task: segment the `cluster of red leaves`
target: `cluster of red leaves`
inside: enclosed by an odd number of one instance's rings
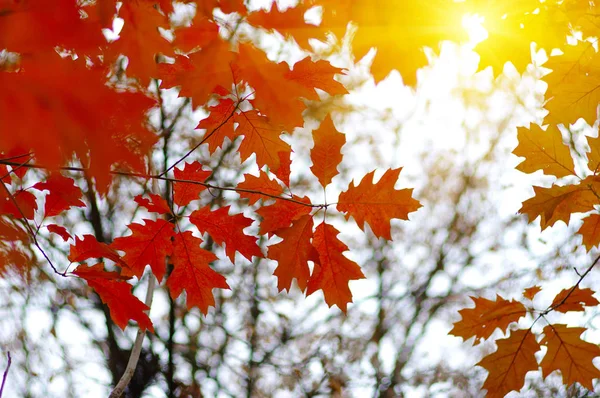
[[[277,261],[278,288],[290,290],[293,278],[307,295],[321,289],[327,303],[345,310],[352,297],[348,281],[364,278],[359,265],[342,254],[349,249],[338,237],[339,232],[324,216],[333,211],[328,204],[313,204],[307,196],[293,196],[290,184],[291,147],[280,136],[304,125],[305,100],[319,101],[317,89],[330,95],[346,95],[346,88],[333,78],[344,70],[308,56],[293,65],[274,62],[228,24],[228,18],[215,18],[215,11],[237,17],[237,24],[290,36],[305,50],[310,38],[323,39],[331,32],[342,36],[350,19],[366,27],[356,47],[361,56],[368,51],[373,33],[368,31],[370,2],[355,2],[354,7],[327,0],[306,1],[291,9],[249,12],[241,0],[182,1],[194,6],[197,13],[189,26],[173,25],[174,2],[167,0],[97,0],[92,2],[28,0],[0,2],[0,86],[4,89],[0,101],[0,172],[1,176],[0,205],[1,263],[3,267],[30,262],[21,248],[39,245],[36,238],[43,228],[69,242],[73,238],[67,229],[50,221],[73,207],[84,207],[83,195],[75,180],[61,174],[60,168],[77,161],[79,167],[68,169],[74,173],[84,173],[100,195],[108,193],[114,174],[150,178],[147,159],[160,137],[147,128],[147,112],[158,103],[147,87],[153,79],[159,79],[161,88],[179,87],[179,96],[190,98],[193,107],[206,106],[210,115],[198,124],[198,146],[205,144],[211,154],[227,141],[236,141],[242,162],[254,156],[260,175],[248,175],[234,190],[251,205],[264,201],[255,213],[260,222],[259,234],[282,239],[264,252],[257,244],[258,238],[244,231],[257,220],[246,214],[231,214],[230,206],[214,208],[202,204],[202,191],[214,187],[207,182],[213,172],[196,161],[163,171],[172,173],[173,191],[168,201],[157,193],[131,198],[155,217],[128,225],[132,233],[105,244],[92,235],[74,238],[68,259],[80,264],[72,273],[84,279],[110,309],[111,317],[122,329],[133,319],[143,329],[154,330],[145,305],[133,295],[129,279],[142,277],[147,265],[160,283],[164,280],[173,299],[186,292],[187,307],[197,307],[205,314],[214,303],[213,288],[229,289],[226,279],[209,266],[218,256],[204,248],[199,234],[207,234],[233,262],[236,252],[248,260],[262,256]],[[340,195],[336,209],[364,230],[366,221],[376,236],[391,240],[390,219],[405,219],[420,206],[409,189],[394,189],[401,169],[391,169],[375,183],[373,171]],[[328,115],[313,133],[312,171],[324,189],[331,183],[342,160],[341,148],[347,141]],[[413,7],[398,15],[398,4],[377,12],[389,29],[423,10]],[[101,29],[111,28],[116,16],[125,22],[117,40],[106,40]],[[305,20],[304,14],[313,7],[323,7],[323,21],[317,26]],[[51,170],[45,178],[29,187],[25,184],[40,177],[26,172],[33,166]],[[117,77],[126,57],[127,84]],[[442,36],[428,34],[425,44],[433,44]],[[180,218],[188,218],[193,229],[181,227]],[[424,57],[410,68],[425,64]],[[105,262],[118,271],[106,271]],[[433,23],[449,23],[441,17]],[[241,94],[251,92],[252,100]]]
[[[539,337],[532,329],[533,325],[527,329],[512,328],[508,337],[497,341],[497,350],[483,358],[477,365],[486,369],[489,373],[483,386],[489,397],[502,397],[511,391],[518,391],[524,386],[526,373],[540,369],[544,378],[555,371],[562,373],[563,383],[568,386],[576,382],[589,389],[593,389],[592,380],[600,377],[600,370],[593,365],[592,360],[600,355],[600,348],[596,345],[583,341],[579,336],[587,329],[579,327],[569,327],[563,324],[547,324]],[[576,285],[559,293],[553,300],[549,307],[542,311],[527,308],[522,302],[514,300],[506,300],[498,295],[494,301],[483,298],[472,297],[476,307],[460,310],[462,319],[454,324],[450,334],[461,337],[465,340],[475,337],[474,345],[489,338],[497,328],[503,333],[507,332],[511,324],[518,322],[529,313],[540,313],[536,320],[543,318],[550,310],[565,313],[573,311],[578,312],[584,311],[584,307],[597,306],[600,302],[593,296],[594,292],[590,289],[581,289]],[[523,296],[531,302],[541,289],[536,286],[524,290]],[[539,364],[535,355],[543,346],[547,349]]]

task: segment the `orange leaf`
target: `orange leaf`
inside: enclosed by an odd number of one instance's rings
[[[230,64],[235,60],[235,53],[231,52],[229,43],[217,36],[200,50],[186,56],[176,55],[174,64],[161,63],[158,67],[160,80],[162,79],[161,88],[182,87],[179,96],[191,97],[193,107],[205,104],[216,87],[221,86],[230,88],[234,82]]]
[[[600,214],[591,214],[583,219],[583,223],[578,232],[583,237],[583,242],[588,252],[594,247],[600,244]]]
[[[173,253],[172,238],[174,234],[173,228],[173,224],[165,220],[161,219],[154,221],[146,219],[143,224],[132,223],[128,227],[132,231],[132,235],[115,238],[110,248],[125,252],[125,254],[122,259],[128,267],[122,271],[124,275],[131,275],[140,278],[143,274],[146,265],[150,265],[153,273],[160,283],[165,275],[166,267],[166,257]]]
[[[503,397],[511,391],[519,391],[524,385],[526,374],[530,371],[538,369],[538,364],[535,357],[535,353],[539,351],[540,347],[532,333],[528,330],[517,330],[512,332],[508,338],[497,340],[498,349],[493,353],[483,358],[477,365],[486,369],[489,373],[482,387],[488,391],[487,398],[499,398]]]
[[[296,278],[299,288],[304,292],[311,274],[308,265],[308,261],[314,257],[314,248],[311,244],[311,239],[313,235],[313,218],[309,215],[304,215],[292,223],[290,227],[278,230],[276,234],[284,240],[274,245],[268,247],[268,258],[278,261],[278,265],[273,274],[278,278],[278,290],[281,291],[285,289],[289,291],[291,287],[292,279]]]
[[[265,234],[272,233],[280,229],[289,227],[293,221],[311,212],[312,207],[298,203],[285,200],[277,200],[273,205],[262,207],[256,211],[263,219],[260,225],[259,234]],[[311,203],[309,197],[301,197],[293,196],[294,200],[309,204]]]
[[[358,186],[354,183],[348,187],[347,191],[341,193],[338,201],[337,210],[344,213],[347,220],[351,215],[363,231],[365,220],[369,225],[375,236],[391,240],[391,229],[390,222],[392,218],[407,220],[409,213],[415,211],[421,206],[419,202],[412,198],[412,189],[395,190],[394,186],[399,176],[401,168],[387,170],[378,182],[374,184],[374,171],[367,174]]]
[[[180,206],[187,206],[191,201],[199,199],[199,194],[207,188],[203,185],[184,182],[173,182],[173,199],[174,203]],[[174,168],[174,175],[176,180],[185,180],[199,182],[204,182],[212,173],[209,171],[202,170],[202,166],[197,160],[192,163],[186,163],[183,169]]]
[[[174,268],[167,281],[167,285],[170,291],[171,297],[175,299],[185,290],[187,294],[187,308],[190,309],[194,306],[198,307],[202,313],[206,314],[209,306],[215,306],[215,301],[212,292],[212,288],[217,288],[230,289],[224,277],[210,268],[209,263],[217,259],[214,253],[208,251],[200,248],[201,239],[194,237],[191,232],[186,231],[175,235],[173,257],[172,257]]]
[[[210,113],[208,117],[200,121],[196,129],[207,129],[203,139],[203,140],[208,146],[209,151],[212,155],[218,147],[221,147],[226,137],[232,142],[238,136],[234,131],[234,120],[233,116],[236,109],[236,106],[233,100],[227,98],[222,100],[216,105],[209,108]]]
[[[110,45],[108,55],[111,60],[115,60],[121,54],[126,55],[128,59],[127,73],[132,77],[137,77],[144,86],[148,85],[151,78],[158,77],[158,70],[156,60],[156,54],[173,55],[173,50],[168,41],[160,34],[159,27],[168,29],[167,21],[151,3],[139,1],[139,2],[124,2],[119,10],[119,15],[125,22],[117,40]]]
[[[592,181],[590,176],[579,184],[575,185],[558,186],[554,185],[549,188],[533,186],[535,196],[525,201],[519,211],[522,214],[527,214],[530,222],[534,221],[539,216],[541,216],[541,226],[542,230],[552,225],[560,220],[568,224],[570,219],[571,213],[578,212],[586,212],[594,209],[594,205],[598,203],[598,199],[593,192],[588,186],[588,182],[594,184],[598,182]]]
[[[131,290],[132,286],[126,282],[116,280],[114,273],[104,272],[102,262],[91,267],[80,265],[73,273],[86,280],[89,286],[94,289],[102,301],[108,306],[111,318],[123,331],[131,319],[137,321],[140,329],[154,332],[152,323],[145,311],[149,311],[149,307],[132,294]]]
[[[554,299],[551,306],[556,311],[563,313],[570,311],[584,311],[584,306],[596,306],[600,303],[594,296],[593,298],[594,291],[588,288],[582,289],[577,286],[573,288],[563,289]]]
[[[596,344],[592,344],[581,340],[580,335],[587,329],[578,327],[569,327],[563,324],[546,325],[543,332],[544,337],[540,344],[546,345],[548,349],[540,364],[542,369],[542,373],[545,379],[551,373],[556,370],[561,371],[563,383],[569,386],[577,382],[589,390],[593,390],[594,388],[592,381],[600,377],[600,370],[594,366],[592,360],[596,357],[600,356],[600,349]]]
[[[303,95],[305,98],[317,101],[321,99],[317,94],[315,89],[319,89],[324,91],[331,95],[343,95],[349,93],[342,84],[334,79],[334,74],[340,74],[345,71],[340,68],[333,67],[329,62],[322,60],[312,61],[310,57],[306,57],[293,65],[293,69],[284,75],[289,80],[297,83],[306,89]]]
[[[475,308],[467,308],[459,311],[462,317],[461,321],[454,323],[454,328],[448,333],[455,336],[462,337],[465,341],[472,337],[475,337],[474,345],[478,344],[480,339],[487,339],[498,328],[504,333],[512,322],[517,322],[522,317],[526,315],[526,309],[522,303],[514,300],[508,301],[497,294],[496,301],[494,301],[479,297],[471,297],[475,304]]]
[[[544,174],[553,175],[560,178],[569,175],[575,175],[573,160],[570,153],[569,147],[563,143],[561,133],[555,125],[551,125],[544,131],[536,124],[532,124],[529,129],[522,127],[518,127],[518,138],[519,144],[512,153],[518,156],[527,158],[517,166],[516,169],[526,173],[532,173],[538,170],[543,170]]]
[[[537,286],[534,286],[524,289],[523,294],[524,297],[530,300],[533,300],[536,295],[542,290],[541,287],[536,285]]]
[[[45,182],[38,182],[32,187],[40,191],[48,190],[50,192],[46,197],[45,205],[44,209],[46,217],[49,217],[58,215],[71,207],[85,207],[85,203],[81,201],[82,195],[81,189],[75,185],[74,181],[70,178],[65,177],[59,174],[51,174]]]
[[[282,195],[283,189],[276,181],[269,179],[268,175],[263,171],[259,171],[259,178],[250,174],[244,174],[245,180],[238,185],[237,188],[247,190],[278,196]],[[261,199],[269,201],[269,197],[257,193],[238,191],[240,197],[248,199],[251,206]]]
[[[342,159],[341,149],[346,142],[345,135],[337,131],[330,116],[328,114],[317,130],[313,130],[313,135],[314,147],[311,152],[311,159],[313,163],[311,170],[318,179],[322,186],[325,188],[338,173],[337,166],[341,163]]]
[[[244,234],[243,229],[248,227],[253,223],[252,219],[246,217],[242,214],[229,215],[230,206],[221,207],[211,212],[209,205],[198,210],[192,212],[190,216],[190,221],[203,233],[207,232],[217,244],[221,245],[225,244],[226,255],[230,258],[232,262],[235,262],[235,252],[238,252],[251,261],[253,256],[259,257],[263,257],[262,253],[256,242],[258,238]]]
[[[352,301],[352,296],[348,284],[350,280],[364,279],[365,277],[360,268],[355,262],[345,257],[342,253],[348,250],[347,246],[337,238],[339,231],[334,227],[323,222],[316,228],[313,240],[313,244],[319,256],[319,269],[314,271],[308,282],[306,292],[307,296],[320,289],[323,291],[326,303],[330,306],[336,305],[344,312],[346,312],[348,303]]]
[[[239,148],[241,159],[244,162],[253,152],[256,156],[256,162],[261,169],[266,164],[272,172],[277,173],[281,165],[281,154],[289,159],[291,151],[290,145],[285,142],[280,138],[281,134],[281,130],[272,124],[267,117],[261,115],[255,110],[251,110],[234,115],[234,120],[239,124],[235,132],[244,136]]]

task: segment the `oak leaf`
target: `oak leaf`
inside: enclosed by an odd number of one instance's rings
[[[40,191],[46,190],[50,192],[46,197],[44,209],[45,215],[47,217],[55,216],[72,207],[85,207],[85,203],[81,199],[83,195],[80,188],[76,186],[73,180],[58,174],[51,174],[45,181],[37,183],[32,187]]]
[[[312,244],[316,250],[319,256],[319,267],[314,271],[307,284],[306,295],[310,295],[319,289],[322,290],[326,302],[330,307],[336,305],[344,312],[346,312],[348,303],[352,302],[352,295],[348,285],[350,280],[364,279],[365,277],[358,264],[344,256],[342,253],[348,250],[347,246],[337,238],[339,231],[333,226],[322,222],[315,230]]]
[[[368,223],[375,236],[391,240],[391,228],[390,223],[391,219],[396,218],[407,220],[408,214],[420,208],[421,204],[412,197],[412,189],[395,190],[394,186],[400,174],[401,168],[387,170],[375,185],[374,180],[375,170],[364,176],[359,185],[350,185],[346,191],[341,193],[338,200],[337,209],[345,214],[346,219],[352,216],[360,228],[364,231],[364,222]]]
[[[171,212],[168,204],[164,198],[157,194],[150,193],[147,195],[151,198],[145,198],[141,195],[136,196],[133,200],[141,206],[146,208],[148,211],[153,212],[160,214],[170,214]]]
[[[38,208],[36,198],[31,192],[21,189],[9,195],[3,187],[0,187],[0,213],[8,214],[18,219],[24,218],[26,219],[33,220],[37,209]],[[4,184],[1,181],[0,184]]]
[[[59,235],[65,242],[73,238],[71,236],[65,227],[54,224],[50,224],[45,227],[47,228],[49,232]]]
[[[560,178],[569,175],[575,175],[573,160],[570,153],[569,147],[563,143],[561,132],[555,125],[551,125],[544,131],[536,124],[532,124],[530,128],[518,127],[518,137],[519,144],[512,153],[518,156],[525,157],[525,160],[519,164],[516,169],[526,173],[532,173],[538,170],[543,170],[544,174],[553,175]]]
[[[199,194],[207,188],[200,184],[196,184],[188,182],[179,182],[177,181],[173,183],[173,199],[174,203],[180,206],[187,206],[191,201],[199,199]],[[202,170],[202,165],[197,161],[185,164],[183,169],[175,168],[174,173],[175,179],[191,181],[202,183],[213,173],[209,171]]]
[[[548,188],[533,186],[535,196],[525,201],[519,211],[522,214],[527,214],[530,222],[534,221],[539,215],[541,218],[541,226],[542,230],[553,225],[559,220],[568,224],[572,213],[577,212],[586,212],[594,209],[594,205],[598,203],[598,199],[588,185],[596,186],[598,182],[589,177],[577,184],[562,186],[554,185]]]
[[[475,304],[475,308],[466,308],[459,311],[462,319],[454,324],[453,329],[448,333],[455,336],[462,337],[465,341],[472,337],[475,337],[474,345],[478,344],[480,340],[489,338],[494,331],[498,328],[504,333],[512,322],[516,322],[527,313],[525,306],[520,302],[513,300],[508,301],[497,294],[495,301],[479,297],[470,297]]]
[[[214,288],[230,289],[224,277],[209,267],[209,263],[218,259],[213,253],[199,247],[203,240],[193,236],[191,231],[185,231],[175,235],[173,257],[172,257],[174,268],[167,281],[167,285],[170,291],[171,297],[175,299],[185,290],[187,295],[186,300],[188,309],[197,306],[202,313],[206,314],[209,306],[214,306],[215,302],[212,290]]]
[[[98,242],[96,238],[92,235],[86,234],[82,238],[76,237],[75,244],[70,246],[70,253],[68,257],[69,261],[74,262],[79,262],[91,258],[107,258],[121,265],[126,265],[121,259],[118,253],[108,245],[102,242]]]
[[[293,221],[298,219],[301,217],[310,213],[312,209],[310,199],[307,197],[302,197],[292,196],[293,201],[278,199],[274,204],[260,208],[256,211],[263,219],[260,225],[259,234],[270,234],[280,229],[289,227]]]
[[[596,306],[600,303],[594,296],[593,298],[594,291],[588,288],[582,289],[577,286],[571,287],[573,288],[564,289],[556,295],[550,307],[559,312],[564,313],[571,311],[584,311],[584,306]]]
[[[329,62],[322,60],[312,61],[310,57],[306,57],[293,65],[293,70],[286,72],[285,77],[289,80],[297,83],[305,88],[303,95],[305,98],[316,101],[320,100],[315,89],[319,89],[324,91],[333,96],[348,94],[347,89],[339,82],[334,79],[334,75],[343,73],[344,69],[334,67]]]
[[[234,131],[234,114],[237,108],[237,106],[232,99],[227,98],[221,100],[218,104],[209,108],[210,113],[207,118],[200,121],[196,128],[199,129],[205,129],[206,131],[202,141],[207,144],[210,154],[214,153],[217,148],[222,146],[225,138],[227,138],[232,142],[238,136]]]
[[[518,391],[524,386],[525,378],[527,372],[538,369],[538,364],[534,354],[540,350],[540,346],[537,342],[533,334],[528,330],[517,330],[512,332],[508,338],[497,340],[498,349],[493,353],[483,358],[477,365],[486,369],[489,373],[482,387],[487,390],[487,397],[494,398],[501,398],[511,391]]]
[[[311,215],[304,215],[298,219],[289,227],[278,230],[276,234],[284,240],[276,244],[268,247],[268,258],[277,261],[278,265],[273,274],[278,278],[278,290],[291,290],[292,279],[296,279],[299,287],[301,291],[305,291],[310,276],[310,272],[308,264],[315,256],[315,248],[311,245],[311,240],[313,236],[313,219]]]
[[[594,247],[600,244],[600,214],[591,214],[583,219],[583,223],[578,232],[583,237],[583,242],[588,252]]]
[[[263,257],[262,253],[256,242],[258,238],[244,234],[243,230],[248,227],[253,223],[252,219],[246,217],[242,214],[229,215],[230,206],[221,207],[211,212],[209,205],[202,208],[191,213],[190,217],[190,221],[203,233],[207,232],[218,245],[225,245],[225,252],[232,262],[235,262],[235,252],[237,251],[249,260],[254,256],[259,257]]]
[[[328,114],[325,119],[320,124],[319,128],[313,131],[313,135],[314,147],[311,151],[311,159],[313,163],[311,170],[324,188],[331,182],[332,178],[339,174],[337,167],[341,162],[343,157],[341,153],[341,148],[345,145],[346,141],[345,135],[336,129],[330,116]]]
[[[151,321],[146,313],[150,308],[131,293],[132,286],[126,282],[118,280],[118,274],[114,273],[104,272],[103,264],[99,263],[91,267],[81,265],[72,273],[86,280],[88,284],[99,296],[103,303],[107,305],[109,309],[111,318],[117,326],[124,330],[130,320],[137,321],[140,329],[154,332],[153,326]]]
[[[258,177],[250,174],[245,174],[244,176],[245,180],[237,185],[238,193],[241,197],[249,200],[249,204],[251,205],[255,204],[258,200],[269,200],[270,196],[262,195],[261,193],[268,194],[274,196],[280,196],[284,191],[277,181],[271,180],[264,171],[260,171]]]
[[[524,297],[530,300],[533,300],[538,293],[542,290],[540,286],[534,285],[536,286],[534,286],[524,289],[523,294]]]
[[[594,358],[600,356],[600,348],[596,345],[581,340],[580,335],[587,329],[579,327],[569,327],[563,324],[552,324],[544,327],[544,337],[540,343],[547,346],[547,351],[540,364],[544,378],[557,369],[562,375],[563,384],[569,386],[575,383],[579,383],[584,387],[590,390],[594,389],[592,381],[600,377],[600,371],[592,362]]]
[[[111,245],[112,249],[121,251],[126,253],[122,258],[127,266],[122,272],[125,275],[135,276],[139,278],[143,275],[144,271],[146,265],[150,265],[153,273],[161,283],[166,271],[166,257],[171,255],[173,250],[172,239],[174,235],[173,224],[163,219],[159,219],[154,221],[146,219],[143,224],[132,223],[128,226],[132,233],[131,235],[114,239]]]

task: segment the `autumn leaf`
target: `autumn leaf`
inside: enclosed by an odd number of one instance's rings
[[[59,235],[65,242],[72,238],[68,231],[65,227],[54,224],[50,224],[45,227],[47,228],[49,232]]]
[[[313,131],[313,135],[314,147],[311,151],[311,159],[313,163],[311,170],[318,179],[322,186],[325,187],[331,182],[332,178],[339,174],[337,167],[341,162],[343,157],[341,153],[341,149],[346,142],[345,135],[337,131],[330,116],[328,114],[319,127],[319,128]]]
[[[538,364],[535,357],[535,353],[539,351],[540,347],[532,333],[528,330],[517,330],[512,332],[508,338],[498,340],[497,343],[498,348],[495,352],[483,358],[477,365],[486,369],[489,373],[483,385],[483,389],[487,390],[487,397],[492,398],[496,397],[501,398],[513,390],[518,392],[524,385],[525,379],[527,372],[538,369]]]
[[[586,212],[594,209],[594,205],[598,203],[598,199],[588,185],[597,185],[597,182],[589,177],[577,184],[562,186],[554,185],[548,188],[533,186],[535,196],[525,201],[519,211],[522,214],[527,214],[530,222],[534,221],[539,215],[541,218],[541,226],[542,230],[553,225],[559,220],[568,224],[572,213],[577,212]]]
[[[207,232],[218,245],[225,245],[225,252],[232,262],[235,262],[235,252],[238,252],[251,261],[253,256],[260,257],[264,257],[257,243],[257,238],[245,234],[243,230],[248,227],[253,223],[252,219],[246,217],[242,214],[229,215],[230,206],[221,207],[211,212],[209,205],[202,208],[191,213],[190,217],[190,221],[203,233]]]
[[[70,246],[70,253],[68,257],[69,261],[74,262],[80,262],[87,259],[94,258],[107,258],[121,265],[125,265],[118,253],[108,245],[102,242],[98,242],[96,238],[92,235],[86,234],[82,238],[76,237],[75,244]]]
[[[559,130],[555,125],[551,125],[544,131],[537,124],[532,124],[530,128],[518,127],[518,137],[519,144],[512,153],[518,156],[527,158],[517,166],[516,169],[526,173],[532,173],[538,170],[543,170],[544,174],[553,175],[560,178],[569,175],[575,175],[573,161],[570,152],[569,147],[563,143],[561,134]]]
[[[278,278],[278,290],[291,290],[292,279],[296,279],[299,287],[301,291],[305,291],[310,276],[310,272],[308,264],[315,256],[315,248],[311,245],[311,240],[313,236],[313,218],[309,215],[304,215],[293,222],[290,227],[278,230],[276,234],[284,240],[276,244],[268,247],[268,258],[277,261],[278,265],[273,274]]]
[[[544,337],[540,344],[546,345],[547,351],[540,364],[544,378],[557,369],[562,375],[563,384],[569,386],[577,382],[586,388],[593,391],[594,387],[592,381],[600,377],[600,371],[592,362],[594,358],[600,356],[600,349],[598,345],[589,343],[581,340],[580,335],[587,329],[578,327],[569,327],[563,324],[552,324],[544,327]]]
[[[25,219],[33,220],[37,209],[37,203],[35,195],[28,191],[24,190],[19,190],[9,195],[4,188],[0,188],[0,212],[11,215],[18,219],[26,218]],[[4,184],[1,181],[0,184]]]
[[[596,306],[600,303],[594,296],[593,298],[594,291],[588,288],[582,289],[577,286],[562,290],[554,299],[551,306],[554,310],[563,313],[571,311],[584,311],[584,306]]]
[[[412,198],[412,189],[395,190],[394,186],[400,174],[401,168],[387,170],[375,185],[374,180],[375,170],[364,176],[359,185],[350,185],[346,191],[340,194],[336,209],[344,213],[347,220],[351,215],[360,228],[364,231],[364,222],[368,223],[375,236],[391,240],[391,219],[396,218],[407,220],[408,214],[418,209],[421,205],[418,201]]]
[[[600,244],[600,214],[591,214],[583,219],[583,223],[578,232],[583,237],[583,242],[588,252],[594,247]]]
[[[207,144],[210,154],[214,153],[217,148],[222,146],[225,138],[227,138],[232,142],[237,137],[237,133],[234,132],[234,121],[233,116],[237,107],[233,100],[228,98],[226,98],[221,100],[218,104],[209,108],[210,113],[207,118],[200,121],[196,128],[206,130],[203,140],[203,142]]]
[[[540,286],[534,285],[536,286],[534,286],[524,289],[523,294],[524,297],[530,300],[533,300],[538,293],[542,290]]]
[[[291,198],[295,201],[283,200],[277,200],[274,204],[260,208],[255,212],[263,218],[263,219],[260,225],[259,234],[270,234],[280,229],[289,227],[293,221],[298,219],[301,217],[310,213],[312,209],[310,199],[307,197],[298,197],[294,196]]]
[[[203,185],[184,182],[176,182],[173,183],[173,199],[174,203],[180,206],[187,206],[191,201],[199,199],[200,193],[207,188]],[[203,183],[212,173],[209,171],[202,170],[202,166],[199,162],[195,161],[192,163],[186,163],[183,169],[175,168],[174,173],[175,179],[193,181]]]
[[[234,119],[238,124],[235,134],[245,135],[239,147],[239,153],[243,162],[251,155],[255,153],[257,166],[261,168],[266,165],[275,173],[280,169],[282,155],[289,159],[292,150],[289,144],[281,139],[281,129],[273,125],[266,116],[261,115],[255,110],[251,110],[234,115]]]
[[[285,77],[289,80],[297,83],[306,89],[303,94],[305,98],[316,101],[321,100],[315,89],[319,89],[333,96],[348,94],[347,89],[339,82],[334,79],[334,75],[343,73],[344,69],[333,67],[329,62],[322,60],[312,61],[310,57],[306,57],[293,65],[293,70],[286,72]]]
[[[55,216],[72,207],[85,207],[85,203],[81,199],[83,195],[79,187],[77,187],[72,179],[63,176],[59,174],[51,174],[46,180],[45,182],[38,182],[32,187],[40,191],[46,190],[50,192],[46,197],[44,209],[45,215],[47,217]]]
[[[589,169],[596,175],[600,170],[600,135],[597,137],[587,137],[587,142],[591,150],[587,153],[588,161],[587,165]]]
[[[254,205],[259,199],[268,200],[271,198],[260,193],[263,193],[275,196],[279,196],[283,193],[283,189],[276,181],[269,179],[268,175],[264,171],[260,171],[258,177],[251,174],[244,174],[245,180],[237,185],[239,196],[249,200],[249,205]],[[248,192],[253,191],[255,192]]]
[[[141,195],[136,196],[133,200],[141,206],[146,208],[148,211],[153,212],[160,214],[170,214],[171,211],[167,202],[161,196],[157,194],[150,193],[147,195],[151,198],[145,198]]]
[[[344,256],[342,253],[348,250],[347,246],[337,238],[339,231],[333,226],[323,222],[315,230],[312,244],[316,250],[319,256],[319,269],[312,274],[307,285],[306,296],[310,295],[318,290],[322,290],[325,298],[326,303],[330,306],[336,305],[344,312],[346,312],[348,303],[352,302],[352,296],[348,284],[350,280],[356,280],[365,278],[359,266],[353,261]]]
[[[154,329],[151,321],[146,313],[150,308],[134,296],[131,292],[132,286],[126,282],[117,280],[114,273],[103,272],[103,264],[99,263],[91,267],[81,265],[72,273],[86,280],[88,284],[99,296],[103,303],[107,305],[109,309],[111,318],[123,331],[130,320],[134,320],[138,322],[139,327],[142,331],[148,330],[154,333]]]
[[[470,297],[475,304],[475,308],[466,308],[459,311],[462,319],[454,324],[453,329],[448,333],[458,337],[462,337],[465,341],[475,336],[474,345],[479,344],[480,340],[489,338],[498,327],[503,333],[507,331],[508,327],[512,322],[516,322],[527,313],[525,306],[520,302],[513,300],[508,301],[497,294],[495,301],[479,297]]]
[[[150,265],[153,273],[161,283],[166,271],[166,257],[171,255],[173,250],[172,239],[174,235],[173,224],[163,219],[159,219],[154,221],[146,219],[143,224],[132,223],[128,226],[132,233],[131,235],[114,239],[111,245],[112,249],[121,251],[126,253],[122,258],[127,267],[122,271],[124,275],[131,275],[140,278],[142,277],[146,265]]]
[[[230,289],[224,277],[210,268],[209,263],[218,259],[213,253],[205,250],[200,247],[202,240],[193,236],[191,231],[186,231],[175,235],[172,258],[174,267],[167,281],[167,285],[170,291],[171,297],[175,300],[185,289],[186,295],[187,308],[190,309],[195,306],[199,308],[202,313],[206,314],[209,306],[214,306],[215,302],[212,290],[214,288]]]

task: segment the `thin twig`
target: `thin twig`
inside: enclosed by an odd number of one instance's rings
[[[152,175],[139,173],[116,171],[110,171],[110,174],[128,177],[134,177],[148,179],[154,179],[173,182],[186,183],[197,185],[201,185],[208,188],[225,191],[242,192],[256,194],[275,199],[289,201],[301,205],[316,208],[326,208],[336,203],[320,204],[313,204],[304,202],[288,197],[274,195],[255,190],[231,187],[223,187],[204,182],[182,179],[164,177],[160,175]],[[88,169],[77,167],[61,167],[60,170],[78,172],[86,172]],[[27,167],[39,169],[49,169],[45,166],[36,164],[30,164],[23,167]],[[14,164],[11,162],[0,160],[0,164],[10,165]]]
[[[135,342],[131,352],[127,366],[121,378],[109,396],[109,398],[120,398],[133,376],[139,359],[145,334],[145,330],[138,329]],[[148,287],[145,300],[145,304],[149,307],[151,307],[155,285],[155,277],[150,273],[149,278]]]
[[[4,372],[2,380],[2,384],[0,386],[0,398],[1,398],[3,394],[4,388],[8,374],[11,364],[12,363],[11,358],[10,351],[8,351],[7,354],[7,365]]]

